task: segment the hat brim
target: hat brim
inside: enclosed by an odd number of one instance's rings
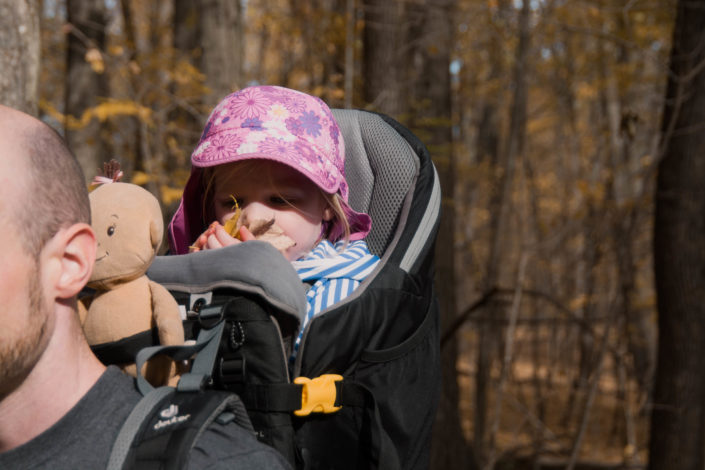
[[[291,167],[303,174],[325,192],[332,194],[340,191],[343,198],[347,201],[347,188],[341,182],[346,180],[340,169],[328,159],[324,157],[325,151],[318,148],[306,139],[292,135],[288,141],[281,140],[281,130],[263,128],[256,131],[250,131],[245,133],[256,133],[259,137],[260,141],[252,151],[239,143],[242,136],[245,131],[240,128],[227,128],[205,138],[193,152],[191,160],[193,166],[204,168],[218,165],[255,159],[264,159],[281,163]]]

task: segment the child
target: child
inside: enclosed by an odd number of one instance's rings
[[[307,314],[300,331],[314,315],[350,295],[379,262],[379,258],[369,253],[364,238],[370,230],[371,220],[367,214],[355,212],[347,203],[348,189],[344,172],[344,143],[337,124],[328,106],[320,99],[294,90],[271,86],[253,86],[225,97],[211,113],[199,143],[192,155],[192,171],[179,207],[169,226],[168,234],[171,253],[188,254],[190,246],[196,249],[213,249],[255,239],[248,227],[255,220],[272,220],[291,241],[281,252],[294,266],[302,281],[312,284],[307,294]],[[232,236],[222,227],[237,209],[241,210],[239,239]],[[294,345],[297,350],[301,334]]]

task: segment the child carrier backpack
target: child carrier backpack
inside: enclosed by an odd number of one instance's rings
[[[135,353],[147,345],[139,360],[164,352],[183,360],[198,350],[191,373],[183,375],[178,387],[194,391],[209,388],[234,392],[243,402],[258,438],[278,449],[298,469],[419,469],[428,468],[431,430],[440,393],[439,312],[433,286],[433,250],[440,214],[440,184],[427,150],[413,134],[388,116],[363,111],[334,109],[346,146],[346,175],[350,190],[349,203],[354,209],[369,213],[374,223],[366,240],[371,251],[382,260],[352,295],[315,316],[307,324],[293,365],[288,360],[305,311],[305,287],[290,264],[265,242],[252,242],[212,251],[156,258],[147,275],[167,288],[183,309],[186,337],[197,341],[191,346],[158,346],[155,332],[146,332],[118,342],[94,347],[96,354],[106,363],[132,362]],[[141,446],[138,438],[130,444],[134,450]]]

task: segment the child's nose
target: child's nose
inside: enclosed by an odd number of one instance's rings
[[[271,208],[259,202],[251,202],[242,208],[242,223],[246,225],[258,219],[270,220],[274,217],[274,213]]]

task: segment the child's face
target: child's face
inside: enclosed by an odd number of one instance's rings
[[[322,222],[331,219],[332,212],[315,184],[303,175],[289,166],[268,160],[251,161],[231,163],[215,173],[214,210],[216,219],[222,224],[232,216],[235,210],[231,195],[236,197],[240,208],[242,225],[247,225],[254,220],[261,219],[270,220],[274,217],[275,223],[297,244],[287,250],[284,254],[288,260],[293,261],[308,253],[320,239]],[[247,166],[245,171],[240,171],[243,165]]]

